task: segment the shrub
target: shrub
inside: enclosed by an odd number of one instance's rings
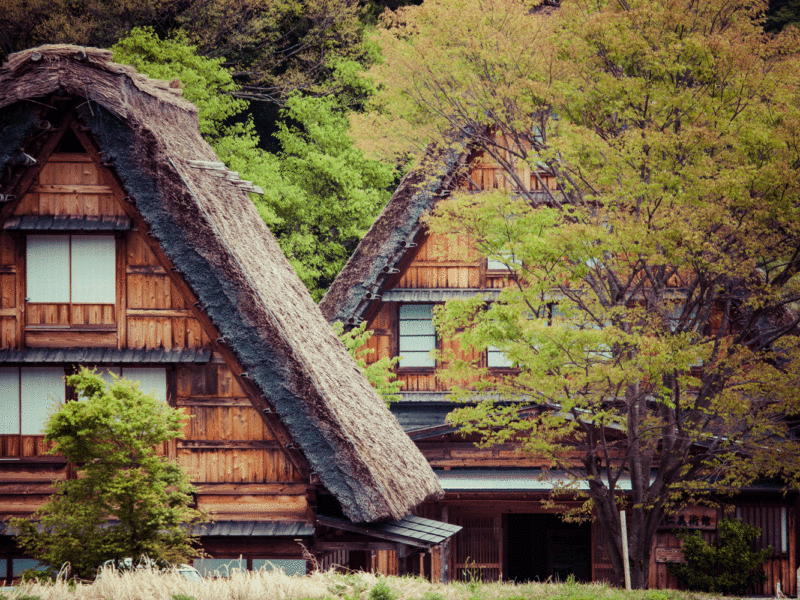
[[[706,544],[697,531],[691,533],[681,532],[677,534],[683,545],[684,564],[669,565],[669,571],[691,590],[732,595],[744,595],[752,585],[766,582],[766,576],[762,564],[774,553],[771,547],[757,551],[751,550],[750,543],[762,533],[758,527],[739,521],[722,519],[718,526],[718,539],[711,545]]]
[[[369,593],[369,600],[395,600],[396,595],[388,585],[385,579],[381,578],[372,588]]]

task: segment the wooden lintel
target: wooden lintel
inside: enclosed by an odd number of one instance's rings
[[[222,496],[233,495],[303,495],[309,488],[308,484],[303,483],[280,482],[276,483],[263,483],[259,484],[251,483],[200,483],[194,484],[198,494],[205,494]]]
[[[313,549],[323,552],[345,550],[354,551],[358,551],[362,550],[367,551],[377,550],[392,551],[398,551],[401,544],[385,542],[362,542],[352,541],[348,542],[319,541],[314,544]]]
[[[30,187],[29,191],[36,193],[78,194],[112,194],[112,189],[107,185],[69,184],[67,185],[39,184]]]
[[[280,444],[274,440],[177,440],[177,448],[180,449],[244,449],[265,449],[274,450],[279,448]]]
[[[192,317],[193,315],[191,311],[187,309],[130,309],[126,310],[126,317],[153,318],[181,318]]]
[[[212,346],[223,358],[241,387],[247,395],[273,437],[280,442],[282,451],[303,479],[309,480],[311,470],[307,460],[299,448],[288,448],[293,441],[285,427],[264,397],[263,392],[249,380],[240,375],[246,371],[234,354],[229,348],[214,341],[221,338],[221,334],[206,313],[201,310],[197,297],[166,255],[158,242],[150,235],[142,235],[143,239],[164,269],[170,280],[188,304],[191,316],[198,320],[206,334],[212,341]],[[126,202],[122,192],[125,188],[117,173],[110,168],[101,168],[100,173],[112,190],[112,194],[134,224],[137,230],[144,234],[150,230],[149,225],[131,203]],[[90,137],[79,127],[77,122],[71,122],[71,128],[86,151],[96,163],[101,164],[99,152]]]

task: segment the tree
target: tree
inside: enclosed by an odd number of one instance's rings
[[[668,564],[670,573],[676,576],[679,582],[691,590],[729,595],[746,595],[754,585],[762,584],[768,579],[762,565],[773,555],[773,548],[769,546],[758,551],[752,550],[751,543],[761,535],[761,529],[753,525],[737,521],[722,519],[718,526],[719,531],[718,538],[710,545],[704,541],[698,530],[690,534],[686,531],[679,532],[678,536],[682,543],[682,552],[685,563]]]
[[[332,325],[335,332],[370,383],[375,389],[379,396],[388,404],[401,398],[399,394],[402,382],[397,380],[396,374],[393,370],[401,358],[385,356],[367,365],[366,357],[376,351],[366,345],[373,332],[366,330],[367,323],[363,322],[354,328],[344,332],[344,325],[336,320]]]
[[[385,89],[371,122],[422,134],[408,142],[468,140],[468,151],[498,165],[513,192],[456,193],[439,204],[429,224],[434,232],[470,236],[481,254],[506,262],[512,282],[490,306],[485,299],[448,303],[437,319],[440,336],[456,338],[464,349],[500,348],[518,368],[506,375],[487,373],[451,354],[450,380],[476,382],[456,389],[457,399],[492,392],[509,402],[484,402],[455,411],[450,418],[464,430],[481,434],[485,445],[514,440],[523,452],[539,455],[577,481],[588,481],[584,511],[599,520],[617,575],[622,573],[619,507],[627,508],[633,586],[647,586],[652,539],[664,515],[711,493],[732,492],[759,477],[778,477],[795,486],[800,468],[790,419],[800,411],[800,355],[796,341],[800,292],[800,165],[797,38],[791,30],[770,38],[758,27],[763,3],[670,0],[566,1],[557,9],[509,0],[435,0],[401,11],[381,34],[385,62],[373,72]],[[556,179],[558,192],[529,186],[530,173]],[[630,480],[630,493],[621,490],[623,480]]]
[[[385,163],[366,158],[361,150],[355,148],[349,137],[347,114],[334,98],[319,98],[295,96],[288,100],[282,112],[283,120],[276,135],[282,149],[276,157],[280,165],[280,183],[268,189],[263,201],[275,211],[277,219],[272,229],[281,247],[300,278],[318,302],[390,196],[389,187],[394,180],[394,169]]]
[[[281,149],[276,155],[262,150],[251,118],[230,124],[233,119],[243,119],[249,103],[233,97],[239,88],[221,59],[204,58],[181,36],[161,41],[152,29],[136,29],[113,47],[115,60],[133,65],[137,70],[155,78],[181,81],[185,98],[197,104],[201,133],[226,165],[265,190],[264,196],[251,195],[256,207],[291,263],[316,300],[320,299],[389,197],[388,188],[394,179],[394,170],[387,164],[365,158],[363,152],[353,146],[348,134],[347,108],[338,99],[292,96],[285,103],[275,137]],[[336,67],[336,79],[353,94],[352,100],[373,93],[368,84],[359,79],[356,64],[342,60]]]
[[[65,561],[70,563],[73,574],[80,578],[93,578],[99,565],[107,560],[146,556],[151,559],[179,563],[196,554],[188,525],[199,520],[201,513],[190,508],[192,487],[181,467],[159,452],[164,443],[180,436],[185,417],[177,410],[138,389],[138,385],[121,378],[108,385],[95,373],[84,368],[66,380],[82,397],[81,401],[68,402],[49,418],[45,428],[45,440],[54,444],[50,452],[61,454],[78,468],[79,478],[54,483],[57,493],[29,519],[13,519],[11,524],[19,533],[16,539],[24,550],[57,571]]]

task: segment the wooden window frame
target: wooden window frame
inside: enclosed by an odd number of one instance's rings
[[[402,336],[401,332],[402,322],[401,316],[402,307],[407,306],[431,306],[431,324],[432,322],[432,314],[433,308],[440,304],[432,302],[408,302],[399,304],[397,310],[397,351],[396,356],[403,356],[400,349]],[[428,373],[432,372],[438,367],[438,360],[433,360],[433,364],[429,365],[418,365],[414,366],[406,365],[402,365],[402,362],[398,362],[398,371],[409,372],[424,372]],[[434,329],[434,343],[431,350],[436,350],[440,349],[440,340]]]
[[[71,330],[76,331],[117,332],[118,327],[117,323],[87,324],[74,324],[76,307],[93,306],[112,306],[116,322],[116,306],[119,301],[120,283],[117,276],[118,271],[120,236],[116,233],[103,232],[99,233],[82,233],[70,231],[61,233],[29,233],[23,236],[22,245],[22,253],[24,260],[21,280],[25,287],[24,300],[27,314],[27,307],[44,307],[56,305],[67,305],[66,323],[60,322],[52,324],[39,324],[25,322],[24,326],[26,330],[35,331]],[[109,275],[114,280],[113,291],[109,301],[97,302],[74,302],[74,293],[76,284],[73,280],[73,240],[75,236],[104,238],[113,242],[113,247],[109,258],[113,258],[113,267]],[[67,251],[68,302],[51,301],[39,299],[33,301],[29,299],[29,292],[30,262],[28,254],[29,240],[38,237],[63,237],[68,240]]]

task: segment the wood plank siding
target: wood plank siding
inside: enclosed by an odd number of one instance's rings
[[[131,226],[115,231],[57,231],[52,228],[28,230],[23,227],[0,231],[0,349],[51,348],[104,348],[143,350],[213,349],[211,339],[191,310],[191,305],[176,285],[175,274],[165,269],[141,232]],[[167,445],[164,451],[186,468],[193,483],[198,486],[198,506],[216,518],[228,520],[305,520],[309,519],[308,486],[258,412],[228,366],[216,351],[208,364],[164,364],[168,401],[189,416],[182,439]],[[30,235],[67,236],[74,234],[114,236],[114,301],[101,303],[65,302],[26,302],[26,240]],[[47,217],[94,218],[110,222],[128,215],[118,201],[125,194],[108,186],[103,168],[86,154],[56,153],[43,167],[38,178],[12,214],[39,225]],[[44,502],[48,494],[38,489],[46,483],[76,475],[60,457],[49,455],[42,435],[7,435],[0,435],[0,479],[0,517],[29,514]],[[54,365],[70,373],[73,365]],[[64,397],[68,400],[75,395],[67,388]]]

